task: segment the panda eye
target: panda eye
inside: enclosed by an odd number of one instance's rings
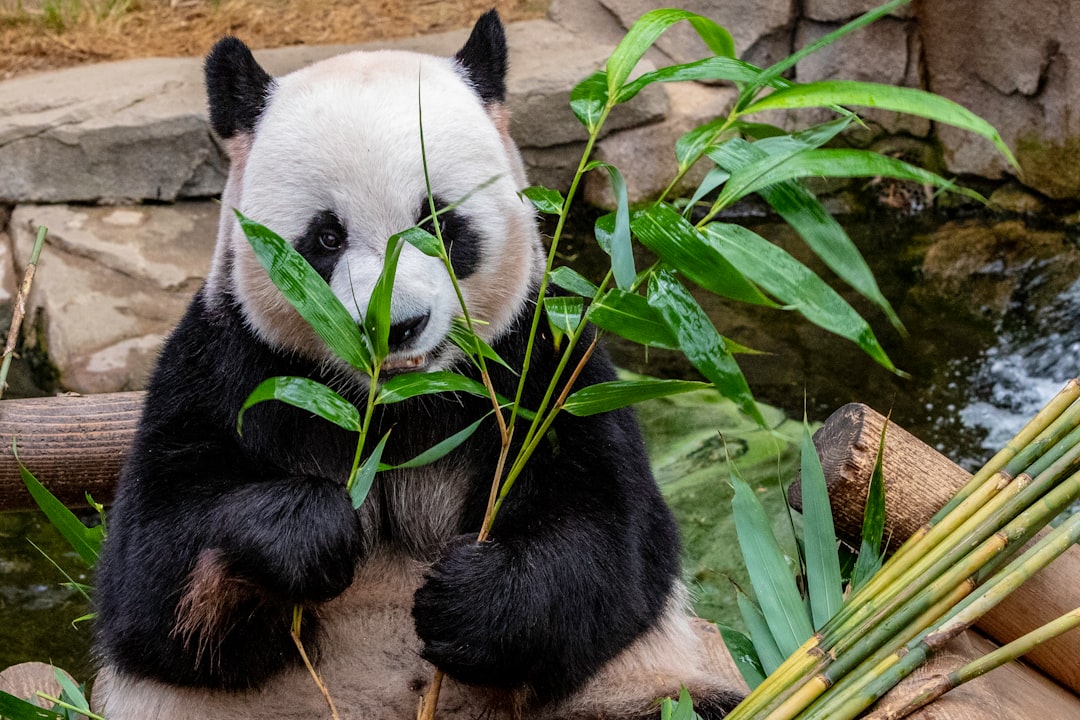
[[[341,248],[343,241],[341,234],[335,229],[331,228],[327,228],[320,231],[318,235],[318,241],[323,248],[329,250],[336,250]]]

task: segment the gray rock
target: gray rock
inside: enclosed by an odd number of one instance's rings
[[[220,194],[228,164],[208,128],[200,58],[183,59],[149,59],[84,66],[22,77],[0,83],[0,203],[79,202],[138,200],[169,201]],[[566,31],[548,20],[510,24],[511,68],[508,103],[513,114],[512,133],[527,147],[547,147],[585,139],[584,131],[567,106],[571,86],[601,66],[612,48]],[[320,59],[354,49],[402,48],[448,55],[465,43],[467,29],[418,38],[356,46],[299,47],[256,52],[256,56],[273,74],[282,74]],[[662,87],[643,92],[634,102],[613,112],[607,128],[631,127],[661,118],[668,106]]]
[[[167,200],[193,195],[208,195],[221,190],[225,163],[209,133],[205,118],[200,63],[194,59],[146,59],[81,67],[17,78],[0,83],[0,202],[88,201],[125,198]]]
[[[920,11],[929,89],[956,101],[980,114],[998,129],[1006,143],[1015,150],[1025,184],[1053,198],[1080,197],[1080,66],[1080,36],[1074,31],[1080,23],[1080,11],[1071,0],[1048,0],[1018,4],[1004,0],[925,0]],[[945,158],[951,171],[997,178],[1015,172],[987,140],[942,124],[937,131],[945,150]]]
[[[814,20],[827,22],[846,21],[854,18],[877,7],[883,3],[879,0],[804,0],[803,9],[804,16]],[[889,16],[896,17],[909,18],[914,16],[915,12],[912,5],[908,4],[892,12]]]
[[[144,384],[163,338],[177,322],[208,269],[217,228],[218,206],[212,202],[196,202],[167,206],[87,207],[21,205],[14,210],[10,228],[18,264],[27,262],[38,225],[50,228],[30,298],[24,335],[35,342],[43,338],[50,360],[59,370],[63,388],[85,393],[137,389]]]

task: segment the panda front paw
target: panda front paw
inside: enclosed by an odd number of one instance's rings
[[[513,595],[514,581],[507,551],[495,542],[477,543],[474,537],[462,536],[448,548],[441,559],[433,565],[414,597],[413,616],[417,633],[423,644],[422,657],[459,681],[469,684],[510,689],[523,685],[529,677],[528,643],[520,634],[523,607]]]

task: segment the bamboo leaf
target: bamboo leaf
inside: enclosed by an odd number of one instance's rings
[[[883,458],[888,420],[886,420],[881,436],[873,470],[868,488],[861,534],[861,544],[851,581],[852,593],[863,585],[882,567],[882,544],[884,532],[886,498],[883,474]]]
[[[882,366],[894,372],[899,372],[881,346],[869,324],[834,290],[819,276],[783,249],[742,226],[712,222],[702,230],[703,237],[728,259],[737,269],[788,307],[802,315],[814,324],[853,342]]]
[[[803,152],[822,146],[850,125],[851,120],[845,117],[791,134],[760,140],[753,144],[755,160],[745,163],[737,163],[736,167],[725,166],[731,173],[731,178],[713,204],[711,213],[727,207],[756,189],[773,183],[760,181]],[[710,151],[710,158],[716,159]],[[727,157],[720,153],[718,157]]]
[[[36,478],[22,463],[19,458],[15,438],[12,437],[12,451],[18,465],[20,476],[38,506],[52,524],[88,567],[94,567],[99,555],[104,532],[100,526],[92,528],[87,527]]]
[[[387,357],[389,353],[388,341],[391,322],[391,303],[394,279],[400,254],[404,244],[400,235],[394,235],[389,238],[384,257],[382,270],[377,280],[368,303],[364,321],[364,329],[378,362]]]
[[[669,66],[645,73],[624,85],[617,95],[617,102],[622,103],[631,99],[648,85],[654,82],[711,81],[721,80],[741,84],[755,81],[760,74],[761,69],[751,64],[731,57],[715,56],[691,62]],[[788,81],[782,79],[776,84],[782,88],[791,85]]]
[[[596,132],[602,120],[608,100],[608,80],[605,71],[599,71],[587,77],[576,85],[570,92],[570,107],[573,113],[591,134]]]
[[[482,397],[488,397],[488,392],[483,384],[475,380],[451,371],[435,371],[420,373],[407,373],[395,376],[381,385],[375,402],[381,404],[392,404],[423,395],[447,392],[463,392]]]
[[[680,349],[697,369],[726,397],[735,401],[745,413],[764,428],[766,424],[753,398],[746,380],[726,345],[724,338],[718,333],[705,313],[690,294],[669,271],[661,270],[650,277],[648,303],[657,310],[678,341]]]
[[[439,460],[465,442],[494,411],[490,411],[465,428],[404,463],[392,466],[381,466],[380,470],[411,468],[420,467]]]
[[[509,365],[492,347],[469,328],[463,318],[457,317],[453,322],[447,337],[458,347],[464,351],[474,364],[478,364],[473,356],[477,354],[506,368],[513,371]]]
[[[658,311],[650,305],[646,298],[637,294],[614,289],[604,295],[601,300],[590,305],[587,318],[595,325],[641,345],[674,350],[679,350],[678,341]]]
[[[682,20],[688,20],[702,39],[715,55],[731,58],[735,53],[734,42],[729,32],[710,19],[684,10],[660,9],[645,13],[631,27],[606,62],[608,96],[616,97],[643,55],[666,29]]]
[[[361,423],[359,411],[351,403],[327,386],[305,377],[287,376],[271,377],[262,382],[249,394],[237,416],[237,434],[242,433],[242,424],[244,413],[251,407],[264,401],[275,400],[306,410],[347,430],[359,432]]]
[[[845,282],[883,311],[895,328],[904,333],[902,323],[881,291],[871,270],[845,231],[810,191],[795,182],[789,181],[761,188],[758,192],[792,227],[823,262]],[[756,147],[759,143],[751,143],[738,139],[734,139],[709,151],[709,156],[718,164],[731,170],[742,167],[763,157],[765,152]]]
[[[764,674],[768,676],[782,663],[785,657],[777,645],[764,615],[758,605],[737,587],[736,592],[736,599],[740,614],[750,634],[750,638]]]
[[[431,257],[443,259],[445,256],[445,248],[438,238],[422,228],[414,226],[391,237],[399,240],[403,240],[419,250],[426,255]]]
[[[549,326],[553,336],[556,350],[560,348],[562,336],[573,333],[578,329],[582,320],[584,309],[584,299],[577,296],[550,296],[544,298],[544,307]]]
[[[986,202],[985,198],[977,192],[961,186],[934,173],[922,169],[901,160],[870,151],[849,149],[814,149],[798,153],[783,164],[766,172],[753,181],[746,192],[748,194],[766,186],[787,180],[808,177],[889,177],[937,187],[957,193],[981,202]]]
[[[23,700],[4,691],[0,691],[0,718],[7,720],[64,720],[65,716],[56,712],[42,708],[35,704]]]
[[[77,686],[67,674],[58,668],[53,667],[53,675],[61,687],[62,691],[61,699],[79,710],[89,712],[91,707],[85,697],[85,688]]]
[[[621,289],[627,290],[633,285],[636,275],[631,238],[631,229],[627,188],[621,172],[611,164],[595,161],[586,166],[586,170],[601,168],[608,172],[617,204],[612,224],[610,214],[596,220],[596,237],[599,244],[611,258],[611,267],[617,286]]]
[[[688,202],[682,216],[689,218],[693,209],[702,198],[730,179],[730,173],[724,169],[719,167],[714,167],[709,170]]]
[[[745,109],[742,114],[747,115],[767,110],[838,106],[851,106],[877,108],[910,114],[957,127],[987,138],[1014,167],[1018,168],[1016,160],[996,129],[985,120],[953,101],[919,89],[855,81],[823,81],[800,85],[776,91],[757,101]]]
[[[699,231],[676,211],[666,204],[655,204],[634,213],[631,218],[631,226],[638,239],[668,264],[705,289],[718,295],[749,303],[770,306],[775,305],[724,257],[703,239]]]
[[[727,625],[720,623],[715,623],[718,629],[731,658],[742,676],[752,690],[763,682],[766,674],[752,640],[742,633]]]
[[[612,381],[594,384],[577,390],[568,397],[564,405],[563,409],[575,416],[585,416],[613,410],[647,400],[712,388],[710,384],[702,382],[666,379],[648,379],[646,380]]]
[[[540,186],[533,186],[523,189],[520,194],[531,202],[537,211],[546,214],[558,215],[562,212],[565,200],[562,194],[557,190],[552,189]]]
[[[563,289],[582,297],[589,298],[594,297],[598,291],[598,287],[568,266],[559,266],[548,272],[549,282]]]
[[[665,720],[700,720],[699,716],[694,712],[692,699],[686,687],[681,686],[679,698],[673,703],[670,698],[665,698],[662,702],[662,708],[661,713]]]
[[[800,594],[763,508],[753,490],[737,473],[733,473],[734,494],[732,504],[738,540],[751,582],[769,629],[783,658],[793,653],[813,632],[812,624]],[[766,660],[762,657],[763,664],[769,669]]]
[[[843,606],[843,585],[841,575],[837,540],[825,477],[809,429],[808,422],[804,416],[804,427],[801,452],[801,480],[803,497],[804,543],[808,593],[811,607],[814,630],[820,629]]]
[[[391,431],[387,431],[368,457],[360,466],[354,478],[351,478],[347,485],[353,508],[358,509],[367,497],[373,484],[375,476],[380,466],[381,458],[387,441]]]
[[[238,211],[234,211],[247,238],[260,262],[267,271],[272,281],[290,303],[334,353],[353,366],[370,374],[373,370],[369,349],[358,324],[340,302],[326,283],[310,265],[289,243],[267,228],[246,218]]]

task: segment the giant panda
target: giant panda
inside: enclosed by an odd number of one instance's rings
[[[644,718],[658,715],[657,699],[688,687],[703,718],[721,717],[737,699],[731,682],[716,675],[685,611],[677,531],[650,472],[639,431],[628,410],[584,418],[561,415],[501,509],[487,542],[476,542],[500,444],[495,422],[489,422],[452,454],[427,467],[381,473],[358,511],[344,489],[357,436],[283,403],[264,403],[249,410],[239,435],[236,415],[252,388],[270,376],[301,375],[331,385],[357,405],[364,402],[367,380],[335,358],[271,283],[242,234],[233,207],[289,239],[360,321],[390,237],[429,216],[420,138],[420,106],[432,194],[441,207],[465,200],[441,217],[444,241],[480,333],[515,370],[492,370],[498,391],[512,396],[524,357],[544,253],[533,210],[518,194],[526,182],[504,109],[507,52],[503,28],[494,10],[480,18],[466,44],[452,59],[395,51],[345,53],[276,79],[267,74],[238,39],[219,40],[204,63],[211,123],[231,159],[212,271],[161,351],[132,449],[125,463],[96,577],[96,708],[111,720],[329,717],[327,706],[290,636],[293,607],[302,606],[302,641],[343,718],[411,718],[436,666],[446,672],[438,718]],[[442,263],[404,246],[392,297],[391,350],[384,374],[451,368],[472,372],[446,337],[459,305]],[[383,459],[397,464],[469,424],[490,409],[485,399],[447,393],[379,407],[373,437],[393,428]],[[558,358],[551,337],[541,332],[534,349],[523,405],[536,407]],[[577,387],[613,379],[612,367],[599,351],[584,365]]]

